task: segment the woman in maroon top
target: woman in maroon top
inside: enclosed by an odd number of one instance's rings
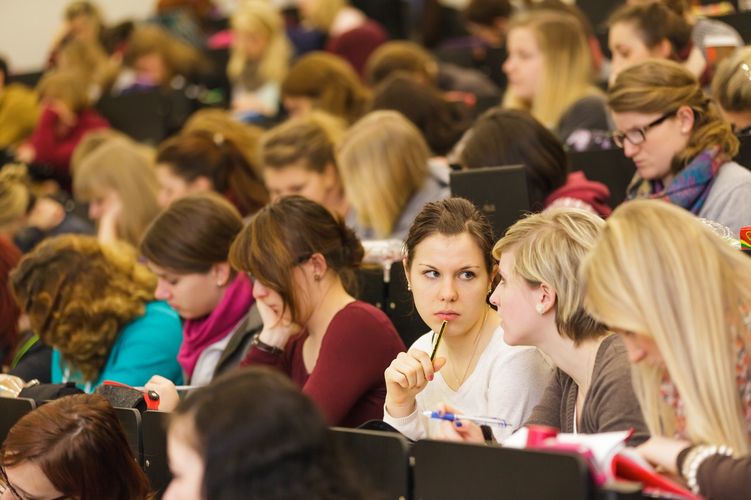
[[[354,299],[346,289],[353,270],[363,258],[363,248],[354,233],[322,206],[299,196],[285,197],[261,209],[232,245],[229,258],[232,265],[251,274],[255,281],[253,292],[264,326],[253,342],[242,365],[274,365],[287,374],[318,404],[329,424],[352,427],[382,416],[385,396],[384,371],[394,357],[406,348],[387,316],[374,306]]]

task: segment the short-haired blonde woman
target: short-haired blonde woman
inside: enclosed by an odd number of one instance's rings
[[[639,449],[648,460],[683,475],[692,489],[706,498],[747,498],[751,487],[751,293],[746,277],[751,273],[751,261],[690,214],[672,205],[643,199],[621,205],[611,216],[583,266],[582,274],[586,285],[586,308],[592,315],[618,332],[626,345],[633,368],[636,392],[653,438]]]
[[[365,111],[370,99],[370,93],[363,85],[358,76],[346,62],[338,56],[324,52],[311,52],[297,60],[290,69],[282,85],[282,96],[284,105],[291,116],[300,116],[314,109],[321,110],[342,118],[349,123],[356,121]]]
[[[243,114],[257,114],[271,116],[277,113],[280,100],[280,86],[286,74],[292,54],[292,49],[286,35],[283,18],[273,4],[265,0],[250,0],[240,4],[231,16],[231,26],[233,35],[231,54],[227,69],[228,76],[233,84],[232,93],[232,107],[235,112]]]
[[[24,313],[28,315],[31,327],[45,344],[53,347],[51,370],[51,383],[74,381],[88,392],[107,379],[135,386],[143,386],[154,373],[160,373],[177,384],[183,379],[176,357],[182,338],[182,329],[178,315],[167,303],[155,301],[154,295],[156,279],[145,266],[136,261],[134,253],[100,243],[94,236],[65,235],[45,240],[22,259],[10,277],[12,292]]]
[[[343,120],[321,111],[314,111],[307,115],[291,119],[273,128],[263,135],[259,147],[259,155],[263,170],[263,177],[271,198],[274,201],[284,196],[296,194],[310,199],[322,205],[337,216],[345,217],[349,210],[336,161],[336,146],[344,135],[346,124]]]
[[[97,223],[99,239],[106,243],[118,240],[126,242],[136,247],[147,227],[160,210],[157,201],[158,186],[154,169],[150,162],[137,145],[129,141],[115,138],[106,142],[85,157],[74,173],[74,194],[77,201],[89,203],[89,217]]]
[[[699,82],[690,72],[677,63],[665,60],[650,60],[630,67],[620,73],[608,92],[608,102],[617,131],[613,135],[614,141],[636,165],[636,174],[626,194],[629,199],[644,198],[663,199],[684,208],[701,217],[707,218],[727,226],[736,234],[742,226],[748,224],[751,211],[751,172],[731,160],[738,151],[738,139],[733,135],[730,125],[724,121],[716,104],[705,95]]]
[[[733,55],[722,61],[718,67],[712,82],[712,94],[719,105],[724,118],[731,123],[735,133],[741,135],[747,135],[751,133],[751,47],[746,47],[737,50]]]
[[[351,6],[349,0],[302,0],[298,2],[302,16],[313,27],[327,34],[325,50],[345,59],[358,74],[362,75],[368,58],[377,47],[387,41],[388,35],[380,24],[370,19],[361,11]]]
[[[449,197],[447,166],[429,163],[430,152],[424,139],[417,128],[402,115],[394,111],[376,111],[370,113],[350,128],[343,140],[339,150],[339,165],[346,194],[356,217],[355,230],[362,239],[384,239],[388,238],[405,239],[412,222],[425,203]]]
[[[609,130],[603,95],[593,84],[594,74],[591,54],[587,39],[579,21],[570,14],[545,10],[534,10],[514,18],[510,23],[507,37],[508,57],[502,68],[508,77],[508,86],[504,99],[504,107],[528,110],[541,123],[555,132],[562,141],[566,142],[570,135],[577,130]]]
[[[541,400],[526,423],[552,426],[568,433],[594,433],[635,429],[631,443],[641,443],[649,437],[631,382],[628,358],[624,342],[584,310],[584,290],[579,279],[579,269],[584,256],[593,248],[605,222],[595,215],[578,209],[555,208],[544,212],[530,215],[514,224],[495,245],[492,255],[499,260],[500,281],[489,300],[497,306],[505,341],[510,345],[533,345],[548,356],[557,369]],[[444,425],[444,430],[449,438],[477,439],[476,427],[462,422],[462,426]]]

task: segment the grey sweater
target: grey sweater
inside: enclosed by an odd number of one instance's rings
[[[590,388],[584,401],[578,432],[586,434],[634,429],[634,433],[629,442],[630,445],[637,445],[647,440],[649,435],[638,401],[632,387],[630,367],[625,347],[622,341],[617,335],[613,334],[603,340],[596,355]],[[561,370],[557,369],[540,402],[534,409],[526,425],[532,424],[545,425],[557,428],[562,432],[572,433],[574,428],[574,418],[578,387],[572,378]]]
[[[751,171],[750,171],[734,162],[729,162],[721,166],[711,188],[706,201],[697,216],[714,221],[729,227],[737,239],[741,227],[751,224]]]

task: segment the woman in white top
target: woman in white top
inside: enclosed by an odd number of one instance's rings
[[[411,439],[426,438],[435,422],[422,415],[424,411],[437,410],[440,404],[448,404],[468,415],[499,417],[507,421],[509,426],[492,428],[496,439],[503,440],[527,419],[540,398],[553,370],[536,348],[527,347],[510,347],[504,342],[498,316],[492,312],[486,302],[496,270],[491,254],[493,242],[492,230],[487,221],[470,202],[458,197],[426,204],[414,221],[405,244],[407,252],[404,265],[417,310],[424,321],[437,333],[444,320],[448,322],[433,362],[429,359],[433,343],[433,332],[429,332],[416,341],[408,352],[399,354],[385,372],[387,392],[383,419]]]

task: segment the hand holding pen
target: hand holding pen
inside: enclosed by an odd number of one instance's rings
[[[436,438],[454,441],[482,444],[486,441],[480,426],[471,420],[460,414],[458,410],[446,404],[440,404],[435,412],[432,411],[423,413],[429,413],[431,418],[433,413],[444,416],[436,418],[439,423],[438,432]],[[503,422],[507,424],[503,419],[497,419]]]
[[[401,353],[392,362],[384,374],[387,389],[386,402],[386,409],[391,416],[398,418],[411,414],[415,408],[415,398],[427,385],[434,377],[436,372],[440,370],[446,363],[446,359],[442,357],[435,357],[435,349],[431,349],[433,357],[429,354],[419,349],[411,349],[410,351]]]

